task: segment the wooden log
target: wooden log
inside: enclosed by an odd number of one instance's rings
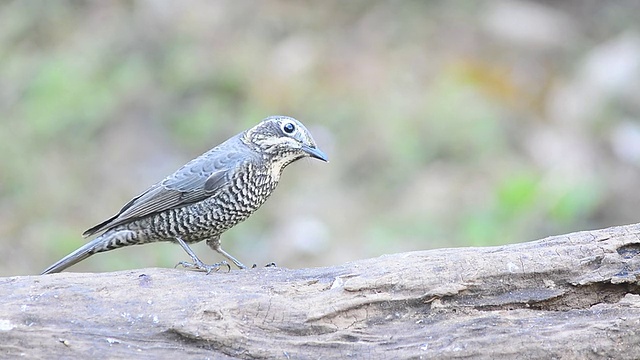
[[[0,356],[12,358],[221,358],[307,359],[332,358],[470,358],[585,359],[596,358],[639,359],[640,351],[640,224],[569,234],[526,243],[484,248],[453,248],[388,255],[333,267],[302,269],[266,268],[206,274],[179,269],[144,269],[106,273],[65,273],[42,276],[0,278]]]

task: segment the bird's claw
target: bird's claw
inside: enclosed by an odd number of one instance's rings
[[[275,262],[271,262],[267,264],[266,263],[265,268],[276,268],[277,266]],[[252,267],[250,268],[254,269],[257,268],[257,264],[254,263]]]
[[[227,266],[229,272],[231,267],[227,262],[223,260],[221,262],[209,265],[199,261],[192,263],[187,262],[183,261],[179,262],[175,267],[181,266],[185,268],[192,269],[198,271],[204,271],[207,275],[214,271],[216,272],[223,266]]]

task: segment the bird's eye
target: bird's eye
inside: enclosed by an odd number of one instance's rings
[[[282,128],[284,132],[288,134],[292,134],[295,130],[296,129],[294,124],[289,122],[289,123],[284,124]]]

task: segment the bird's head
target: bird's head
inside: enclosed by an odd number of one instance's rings
[[[285,116],[272,116],[263,120],[258,124],[244,133],[243,141],[258,150],[265,159],[269,161],[277,168],[276,171],[281,172],[284,167],[292,162],[305,157],[311,157],[319,159],[323,161],[328,161],[327,156],[318,148],[310,133],[304,125],[296,119]]]

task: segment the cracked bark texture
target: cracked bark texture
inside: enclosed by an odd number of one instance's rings
[[[0,357],[51,358],[266,358],[297,359],[344,358],[466,358],[589,359],[594,358],[639,359],[640,351],[640,224],[599,230],[569,234],[526,243],[494,247],[444,249],[395,254],[324,268],[301,269],[265,268],[207,275],[178,269],[146,269],[95,274],[76,273],[0,278]]]

